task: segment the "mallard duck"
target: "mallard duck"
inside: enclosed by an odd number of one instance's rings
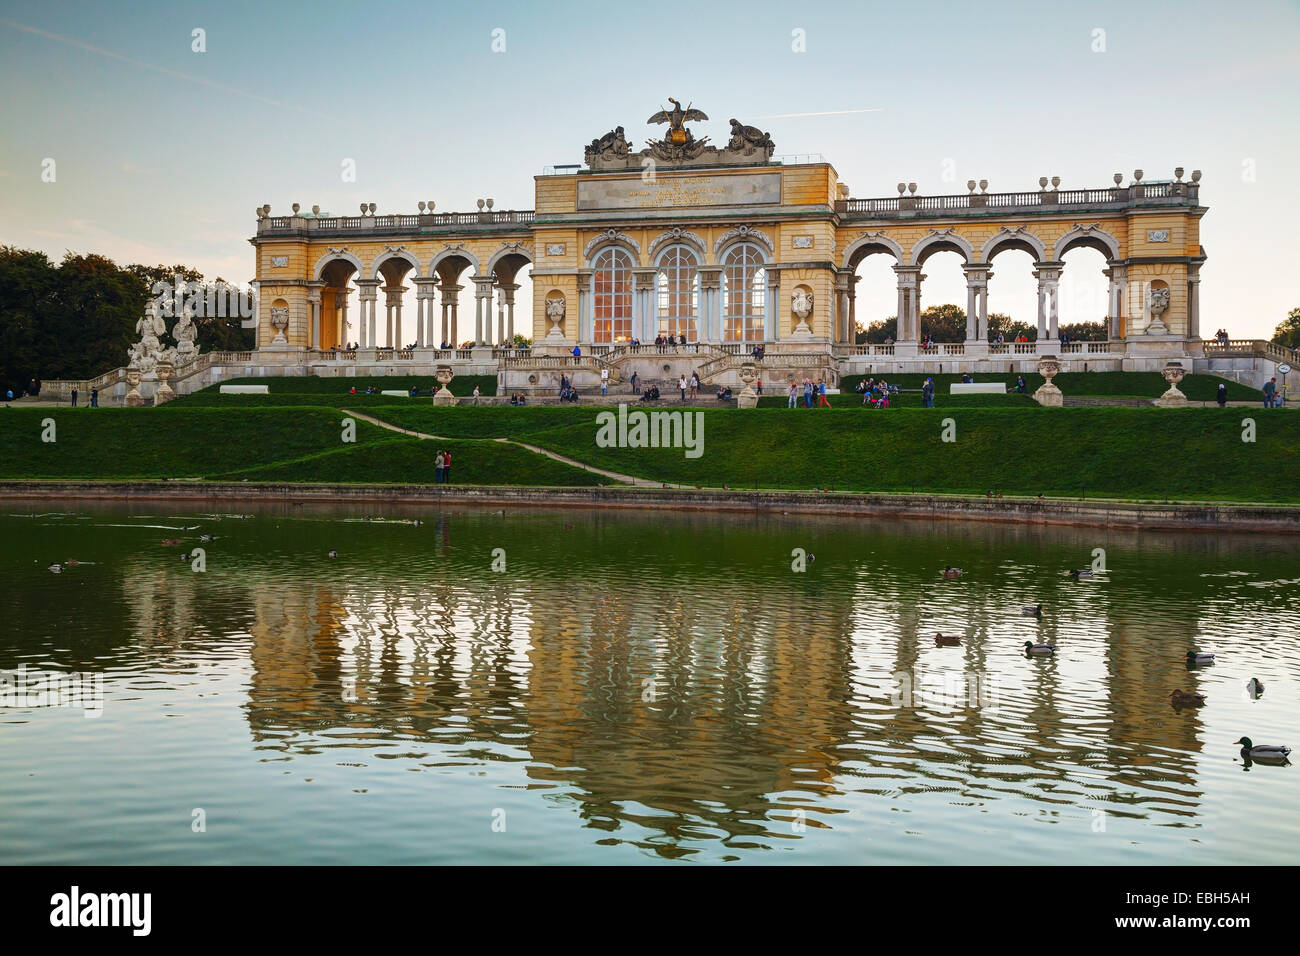
[[[1291,751],[1289,747],[1281,745],[1254,744],[1250,737],[1243,737],[1233,743],[1241,745],[1241,755],[1256,760],[1285,760]]]
[[[338,557],[338,553],[334,550],[330,550],[328,553],[328,558],[334,559]]]
[[[48,566],[48,570],[54,573],[59,573],[63,570],[63,566],[58,563],[52,563]]]
[[[1188,651],[1186,657],[1187,664],[1213,664],[1215,661],[1215,653]]]
[[[216,536],[211,534],[200,534],[200,541],[205,543],[214,541]]]
[[[1095,574],[1091,569],[1078,569],[1069,571],[1069,575],[1077,580],[1086,580],[1094,578]]]
[[[81,562],[75,559],[68,559],[62,564],[66,567],[74,567],[79,566]]]
[[[192,556],[190,552],[184,552],[179,557],[180,562],[186,562],[190,561]]]
[[[1041,616],[1042,610],[1042,603],[1034,605],[1026,605],[1022,606],[1021,611],[1022,616]]]
[[[954,646],[961,644],[961,638],[958,636],[946,636],[942,634],[936,634],[934,639],[936,646]]]
[[[167,539],[163,539],[161,543],[164,546],[175,546],[180,544],[180,538],[169,538]]]
[[[1257,698],[1263,694],[1265,685],[1256,678],[1252,677],[1247,684],[1247,693],[1253,698]]]
[[[1206,699],[1204,694],[1189,692],[1184,692],[1180,689],[1176,689],[1170,694],[1171,703],[1177,706],[1200,706],[1204,704]]]
[[[1037,644],[1031,641],[1024,642],[1024,650],[1027,655],[1050,655],[1054,654],[1056,649],[1054,645],[1044,644]]]
[[[945,579],[955,579],[960,577],[964,572],[962,569],[948,566],[941,572],[941,577]]]

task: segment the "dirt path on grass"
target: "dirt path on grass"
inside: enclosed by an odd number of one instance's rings
[[[510,438],[467,439],[433,435],[416,431],[398,426],[375,417],[344,408],[342,412],[379,427],[422,440],[449,441],[484,440],[511,444],[558,462],[634,486],[659,487],[674,489],[684,489],[697,487],[692,486],[648,480],[595,467],[581,461],[567,457],[543,448]]]

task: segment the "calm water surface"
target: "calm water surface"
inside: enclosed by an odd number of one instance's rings
[[[1300,562],[1295,539],[772,516],[388,509],[377,523],[356,509],[266,508],[218,521],[198,507],[8,504],[0,507],[0,675],[70,673],[102,677],[103,716],[11,696],[0,710],[0,863],[746,862],[751,863],[1293,863],[1300,781],[1296,767],[1245,766],[1233,740],[1300,745]],[[1204,709],[1175,711],[1167,699],[1175,687],[1208,695]],[[1108,574],[1077,583],[1063,573],[1089,564],[1104,547]],[[1217,665],[1189,672],[1182,659],[1190,647],[1217,651]],[[1025,659],[1026,639],[1057,644],[1056,658]],[[208,570],[197,574],[179,553],[201,545]],[[805,574],[791,572],[792,548],[816,555]],[[959,647],[935,647],[936,631],[962,635]],[[946,563],[967,569],[959,582],[938,579]],[[1021,604],[1043,603],[1042,620],[1020,616]],[[1250,676],[1265,682],[1261,699],[1244,692]],[[69,558],[83,563],[54,575],[46,566]]]

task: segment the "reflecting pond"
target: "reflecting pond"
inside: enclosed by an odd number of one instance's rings
[[[7,502],[0,509],[0,680],[0,863],[634,863],[675,861],[773,863],[1291,863],[1300,780],[1293,766],[1246,765],[1233,742],[1299,743],[1300,561],[1294,539],[796,516],[468,508],[252,507],[244,517],[188,505]],[[1202,708],[1171,706],[1174,688],[1207,695]],[[1190,648],[1216,652],[1216,664],[1188,670]],[[1056,645],[1053,656],[1026,657],[1025,640]],[[1078,581],[1067,572],[1104,561],[1106,572]],[[946,564],[965,569],[956,581],[939,577]],[[936,632],[961,639],[938,647]]]

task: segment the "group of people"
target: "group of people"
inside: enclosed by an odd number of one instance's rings
[[[1228,346],[1230,338],[1229,334],[1226,329],[1221,329],[1216,332],[1214,336],[1215,341],[1221,346]]]
[[[435,456],[435,484],[450,483],[450,471],[452,458],[451,453],[440,449]]]
[[[522,406],[527,404],[526,397],[524,394],[512,394],[510,397],[509,404],[513,406]]]
[[[1278,387],[1276,378],[1272,377],[1262,388],[1264,408],[1283,408],[1285,397],[1282,390]],[[1226,389],[1225,385],[1219,385],[1219,404],[1222,406],[1226,404]]]
[[[729,401],[733,399],[733,393],[731,387],[719,386],[716,395],[718,401]]]
[[[826,397],[826,385],[824,379],[820,379],[814,384],[810,378],[805,378],[801,388],[799,384],[792,380],[788,388],[788,401],[787,408],[797,408],[800,394],[802,391],[803,407],[810,409],[814,407],[814,395],[816,399],[816,407],[831,407]]]
[[[660,391],[658,387],[652,384],[641,393],[640,402],[650,402],[659,400],[660,396]]]
[[[686,400],[688,391],[692,399],[698,397],[698,393],[700,382],[697,372],[692,372],[689,378],[683,373],[680,377],[678,386],[681,393],[681,402]]]
[[[891,396],[898,393],[899,389],[897,385],[891,385],[884,379],[867,378],[860,381],[854,390],[863,396],[862,405],[871,407],[885,409],[889,408]]]
[[[665,353],[668,349],[688,345],[685,333],[675,336],[671,334],[659,333],[656,337],[654,341],[656,348],[659,353]],[[633,345],[639,345],[639,341],[633,340]]]

